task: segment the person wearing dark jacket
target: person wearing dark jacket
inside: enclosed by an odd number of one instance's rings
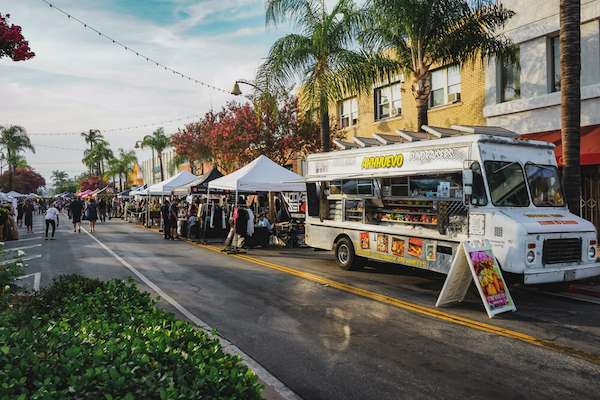
[[[162,206],[160,208],[163,221],[164,239],[166,240],[170,239],[171,235],[171,228],[169,219],[169,214],[170,206],[169,201],[165,199]]]

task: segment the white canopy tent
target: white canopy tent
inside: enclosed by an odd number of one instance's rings
[[[265,156],[261,155],[249,164],[230,174],[213,180],[208,183],[208,189],[218,189],[249,192],[256,191],[306,191],[306,184],[303,182],[290,182],[305,178],[277,164]]]
[[[184,170],[172,177],[163,181],[150,186],[143,190],[136,191],[136,193],[130,193],[130,195],[142,195],[146,196],[151,195],[155,195],[159,196],[162,195],[169,196],[174,187],[181,186],[185,185],[199,178],[186,170]]]
[[[22,194],[15,191],[11,191],[5,194],[8,196],[11,196],[15,198],[24,198],[28,196],[23,194]]]

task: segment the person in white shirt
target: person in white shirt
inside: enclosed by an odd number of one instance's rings
[[[55,240],[55,230],[57,226],[58,228],[59,222],[59,212],[54,203],[46,212],[45,220],[46,224],[46,233],[45,240],[48,240],[48,233],[50,225],[52,226],[52,233],[51,240]]]
[[[259,220],[258,225],[261,226],[267,227],[269,234],[272,234],[272,228],[270,222],[266,216],[266,214],[265,213],[261,213],[260,215],[259,213]]]

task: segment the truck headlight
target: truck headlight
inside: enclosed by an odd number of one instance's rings
[[[533,251],[529,251],[527,254],[526,259],[528,263],[533,263],[533,262],[535,259],[535,255]]]
[[[590,259],[594,259],[596,256],[596,251],[595,247],[590,247],[588,252],[588,256]]]

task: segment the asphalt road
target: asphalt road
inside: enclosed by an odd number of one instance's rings
[[[207,247],[184,242],[165,241],[160,233],[117,220],[98,223],[94,234],[74,233],[70,222],[62,214],[56,241],[44,241],[41,232],[42,216],[34,216],[35,234],[21,234],[21,241],[7,242],[6,249],[23,248],[30,276],[21,280],[29,287],[34,286],[36,277],[41,285],[49,285],[57,275],[74,273],[104,280],[133,276],[141,289],[163,297],[159,306],[177,313],[180,318],[216,329],[230,343],[229,350],[239,349],[259,366],[258,374],[286,398],[321,399],[458,399],[503,398],[507,399],[600,398],[597,385],[600,380],[600,305],[549,296],[519,287],[510,290],[518,310],[489,319],[479,299],[469,292],[463,302],[437,309],[435,303],[444,282],[444,276],[415,269],[372,263],[365,271],[350,272],[337,269],[332,252],[316,252],[311,249],[255,249],[244,255],[234,256],[221,253],[219,242]]]

